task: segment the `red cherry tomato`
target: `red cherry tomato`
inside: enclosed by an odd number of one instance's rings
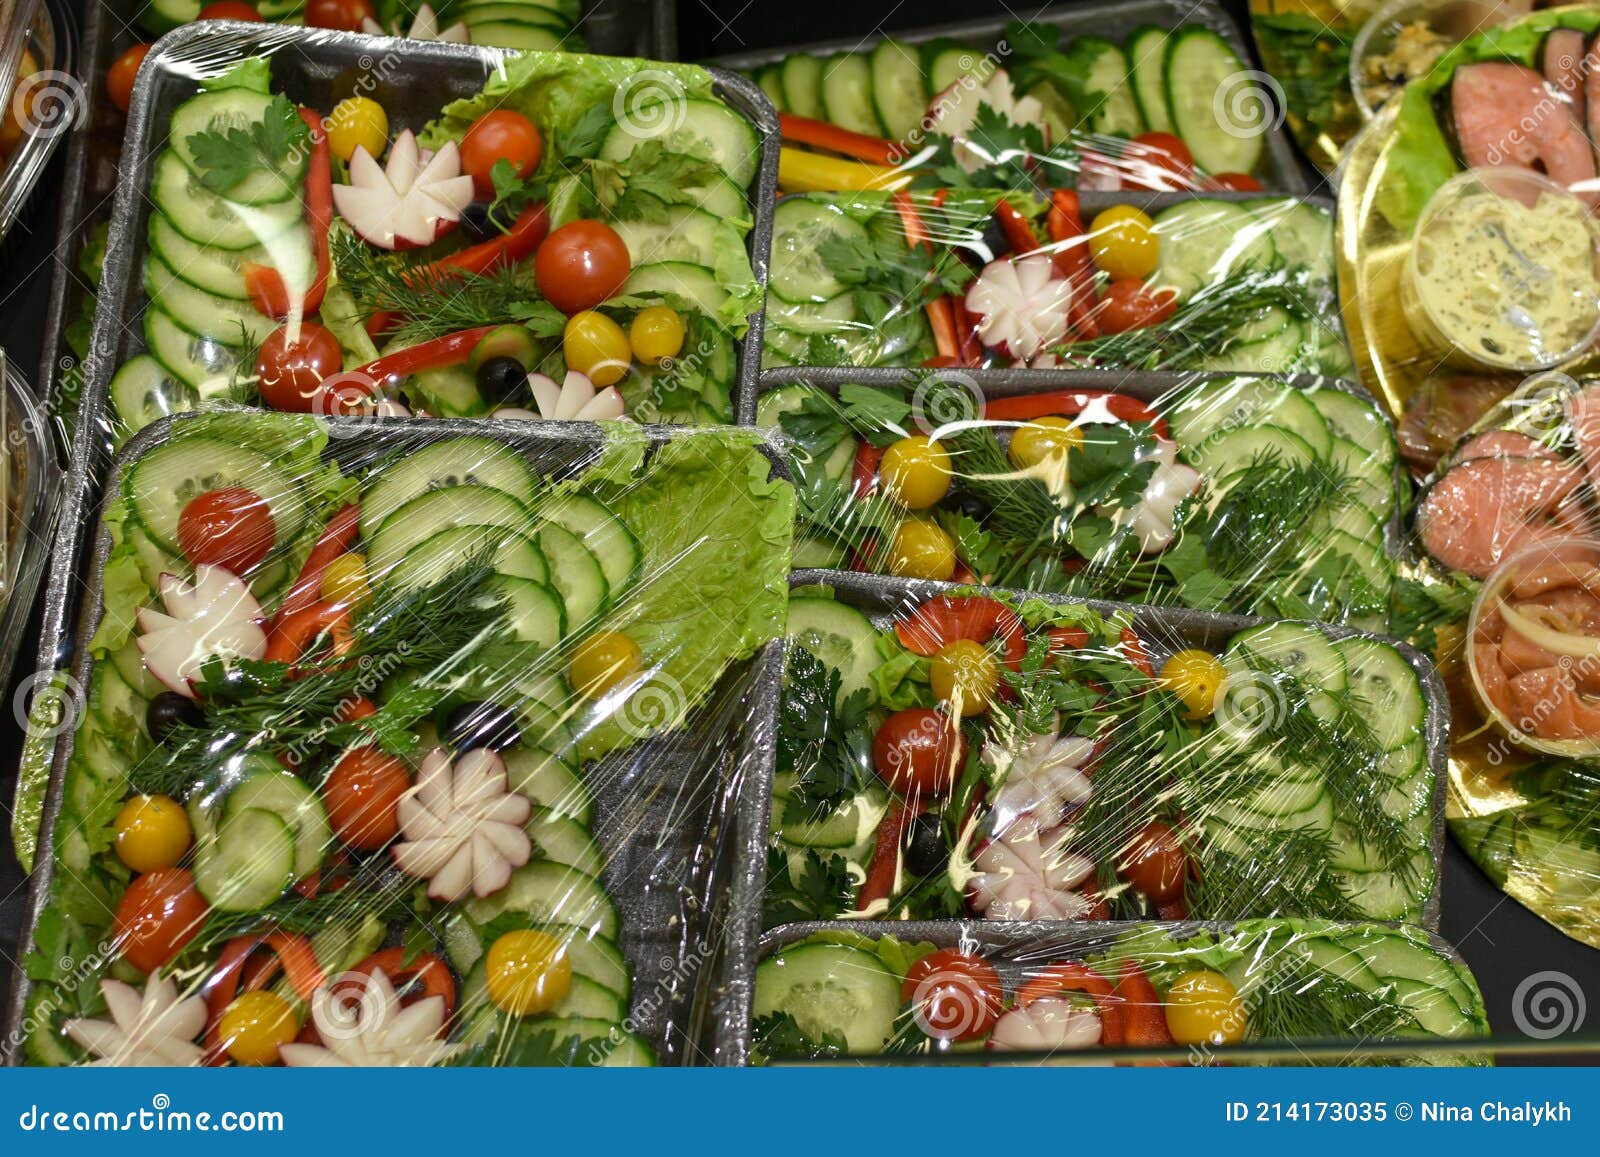
[[[1194,188],[1193,174],[1194,162],[1191,152],[1181,139],[1171,133],[1151,132],[1134,137],[1122,154],[1123,188],[1133,190],[1181,190]]]
[[[502,159],[510,162],[518,177],[525,178],[538,168],[543,152],[542,136],[536,125],[525,116],[515,111],[502,109],[486,113],[471,125],[459,144],[460,159],[463,172],[473,177],[475,190],[481,198],[492,197],[495,192],[491,175],[495,164]]]
[[[198,932],[210,908],[196,888],[192,872],[174,867],[155,870],[137,877],[128,887],[118,904],[114,918],[115,941],[123,957],[136,969],[148,973],[170,962]]]
[[[626,245],[617,233],[603,222],[579,219],[558,228],[542,243],[535,256],[535,276],[539,291],[561,311],[570,314],[595,307],[619,292],[626,281],[631,268],[631,260]]]
[[[148,44],[135,44],[119,56],[108,69],[106,81],[106,91],[113,104],[125,114],[130,108],[133,89],[139,69],[152,46]]]
[[[190,500],[181,511],[177,529],[178,544],[184,556],[194,565],[209,564],[225,567],[237,574],[244,574],[259,564],[269,553],[275,540],[275,526],[268,504],[259,494],[242,487],[226,487],[203,493]]]
[[[256,368],[259,391],[265,404],[276,410],[307,413],[314,411],[318,396],[318,388],[325,379],[339,372],[342,367],[342,350],[336,337],[323,326],[310,322],[299,322],[297,335],[291,325],[280,326],[263,343],[258,353]]]
[[[1255,177],[1245,173],[1229,172],[1212,175],[1209,181],[1211,188],[1218,191],[1247,192],[1262,192],[1265,186]]]
[[[1163,903],[1182,895],[1188,870],[1188,857],[1177,834],[1171,826],[1154,820],[1145,826],[1135,837],[1118,864],[1118,871],[1133,887],[1152,900]]]
[[[304,12],[304,19],[307,26],[345,31],[361,31],[364,19],[376,19],[376,10],[371,0],[307,0]]]
[[[398,834],[397,804],[410,788],[410,777],[403,762],[374,748],[367,747],[350,750],[336,763],[323,786],[322,793],[330,821],[340,840],[353,849],[366,851],[377,850]]]
[[[1048,629],[1048,653],[1052,656],[1087,647],[1089,640],[1089,634],[1085,628],[1075,625],[1065,625]]]
[[[873,759],[876,772],[892,789],[905,795],[931,797],[945,794],[952,789],[966,759],[966,740],[955,721],[940,712],[923,707],[900,710],[888,717],[875,735],[873,746]]]
[[[982,956],[948,947],[917,960],[908,971],[902,986],[902,999],[911,1004],[917,1024],[928,1036],[947,1041],[969,1040],[985,1035],[999,1017],[1003,1002],[1003,992],[999,974]]]
[[[1177,293],[1167,287],[1152,287],[1138,279],[1125,279],[1111,283],[1098,306],[1095,319],[1103,333],[1119,333],[1156,324],[1172,316],[1177,306]]]
[[[250,22],[262,22],[264,18],[253,6],[241,0],[217,0],[202,8],[197,16],[197,20],[230,20]]]

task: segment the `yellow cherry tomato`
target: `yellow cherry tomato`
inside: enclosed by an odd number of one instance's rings
[[[1160,242],[1151,216],[1132,206],[1114,206],[1099,213],[1091,223],[1089,241],[1093,260],[1096,266],[1114,280],[1145,278],[1155,271],[1159,262]]]
[[[388,122],[386,112],[379,103],[367,97],[352,96],[336,104],[325,123],[330,152],[348,163],[357,147],[362,147],[375,158],[382,156],[388,140]]]
[[[620,632],[602,631],[589,637],[577,647],[569,666],[569,680],[580,693],[591,698],[600,698],[636,674],[643,667],[640,649],[632,639]]]
[[[600,389],[621,380],[630,366],[632,352],[627,335],[615,321],[593,310],[585,310],[574,314],[566,321],[563,337],[563,352],[568,368],[584,373]]]
[[[948,581],[953,577],[957,560],[954,539],[936,524],[925,519],[907,519],[898,526],[891,540],[886,559],[889,573],[902,577],[941,581]]]
[[[286,999],[271,991],[263,990],[243,993],[225,1008],[218,1022],[219,1037],[228,1056],[241,1065],[271,1065],[279,1060],[279,1047],[294,1040],[299,1031],[299,1023],[293,1008]]]
[[[947,702],[964,717],[983,713],[994,700],[1000,681],[999,661],[993,653],[981,643],[971,639],[952,642],[941,649],[930,661],[930,680],[935,696],[942,701]]]
[[[321,584],[321,595],[326,601],[353,605],[358,604],[366,600],[370,593],[364,555],[358,552],[348,552],[333,559],[324,572]]]
[[[184,808],[170,796],[158,795],[134,795],[124,803],[114,820],[115,851],[124,864],[135,871],[142,873],[176,866],[190,845],[192,836],[191,826]]]
[[[635,316],[629,331],[629,342],[633,355],[638,361],[653,365],[677,356],[683,346],[686,334],[685,322],[676,311],[666,306],[651,306],[641,311]]]
[[[571,988],[572,964],[562,943],[546,933],[534,930],[519,930],[502,934],[488,949],[486,964],[486,979],[490,999],[500,1009],[513,1015],[524,1016],[547,1012],[565,998]]]
[[[879,474],[886,496],[913,510],[927,509],[944,498],[951,488],[950,455],[938,442],[920,434],[898,440],[885,450],[879,466]]]
[[[1166,998],[1165,1015],[1168,1029],[1175,1042],[1180,1045],[1235,1044],[1242,1040],[1248,1023],[1248,1012],[1231,981],[1221,973],[1208,970],[1195,970],[1179,975],[1169,990]]]
[[[1082,445],[1084,438],[1083,431],[1068,418],[1057,416],[1046,416],[1021,425],[1012,430],[1008,450],[1009,460],[1020,470],[1026,470],[1052,459],[1063,459]]]
[[[1175,653],[1162,667],[1159,678],[1162,685],[1181,700],[1190,719],[1208,718],[1214,711],[1226,676],[1222,663],[1209,652],[1197,649],[1187,649]]]

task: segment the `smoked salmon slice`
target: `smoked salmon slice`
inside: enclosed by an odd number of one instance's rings
[[[1583,476],[1576,467],[1541,457],[1472,458],[1453,467],[1431,487],[1418,509],[1417,528],[1424,547],[1442,566],[1479,578],[1487,577],[1502,558],[1535,544],[1582,533],[1587,527],[1574,494]]]
[[[1451,108],[1458,144],[1469,167],[1514,166],[1540,172],[1562,186],[1587,186],[1574,190],[1592,209],[1600,200],[1600,190],[1590,187],[1596,178],[1596,154],[1582,122],[1574,116],[1570,105],[1536,71],[1519,64],[1505,61],[1488,61],[1458,67],[1451,82]]]

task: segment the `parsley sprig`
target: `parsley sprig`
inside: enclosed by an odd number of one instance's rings
[[[226,195],[255,173],[263,170],[278,174],[287,181],[295,159],[302,161],[310,154],[310,133],[294,106],[284,95],[278,94],[270,100],[260,119],[247,125],[223,124],[190,134],[186,141],[199,183],[211,192]]]

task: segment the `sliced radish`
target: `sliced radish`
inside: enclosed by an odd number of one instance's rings
[[[964,304],[976,318],[978,338],[989,348],[1016,361],[1025,362],[1064,339],[1068,330],[1068,309],[1074,292],[1068,279],[1057,277],[1049,254],[1037,253],[1013,259],[1004,257],[986,265],[968,291]]]
[[[373,17],[363,17],[361,30],[368,35],[394,35],[416,40],[470,44],[470,33],[465,23],[457,22],[440,31],[436,13],[429,4],[423,3],[417,10],[409,30],[401,32],[398,20],[388,30]]]
[[[1013,1008],[998,1019],[986,1044],[987,1049],[997,1051],[1049,1052],[1090,1048],[1098,1044],[1102,1035],[1102,1024],[1098,1011],[1078,1005],[1068,997],[1042,997],[1027,1005]]]
[[[262,659],[267,648],[262,609],[246,584],[225,567],[203,564],[197,567],[192,585],[171,574],[160,575],[158,587],[166,613],[143,607],[136,613],[141,634],[137,641],[147,669],[163,684],[178,694],[194,699],[192,680],[209,660]]]
[[[390,850],[395,864],[405,874],[429,879],[428,896],[444,902],[459,900],[471,893],[483,898],[505,887],[513,870],[528,862],[533,848],[523,827],[532,811],[529,798],[508,789],[506,766],[498,755],[480,748],[463,753],[453,763],[443,750],[435,748],[422,757],[414,793],[399,800],[398,812],[402,841]]]
[[[473,198],[473,179],[462,173],[457,144],[448,142],[433,154],[419,150],[414,134],[406,129],[391,144],[386,165],[382,167],[362,145],[357,147],[349,162],[350,185],[333,185],[334,206],[354,230],[368,242],[386,250],[428,245],[453,228]]]
[[[1049,130],[1041,101],[1031,96],[1017,97],[1005,69],[996,69],[985,82],[976,85],[970,77],[959,80],[938,93],[930,104],[924,121],[932,132],[955,139],[954,156],[962,170],[973,172],[1005,160],[1001,149],[994,147],[980,135],[973,134],[980,108],[986,105],[1013,125],[1035,125],[1049,144]]]
[[[562,385],[558,388],[552,379],[542,374],[530,374],[529,383],[540,416],[547,419],[595,421],[624,418],[626,407],[621,395],[613,386],[597,390],[587,376],[577,371],[569,371]]]

